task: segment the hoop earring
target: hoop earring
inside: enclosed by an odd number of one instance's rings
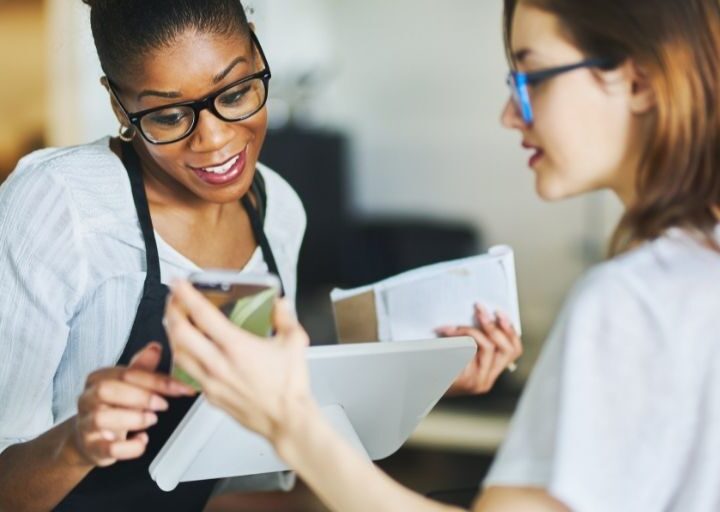
[[[124,126],[120,125],[118,136],[122,141],[126,142],[130,142],[135,138],[136,131],[134,127],[124,128]]]

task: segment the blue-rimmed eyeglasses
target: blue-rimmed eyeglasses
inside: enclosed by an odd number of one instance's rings
[[[122,104],[116,91],[117,87],[108,79],[109,89],[128,120],[150,144],[170,144],[188,137],[195,129],[201,112],[207,108],[218,118],[227,122],[238,122],[249,118],[261,110],[267,101],[271,72],[263,50],[255,34],[251,31],[251,40],[261,57],[263,65],[262,70],[230,84],[198,101],[188,101],[167,105],[133,113],[128,112]]]
[[[582,61],[574,64],[545,69],[534,72],[527,73],[516,71],[510,71],[507,77],[507,85],[509,86],[514,103],[523,120],[527,125],[531,125],[534,120],[533,112],[528,87],[536,85],[546,80],[561,74],[582,68],[589,68],[612,69],[616,64],[607,59],[600,59],[596,58]]]

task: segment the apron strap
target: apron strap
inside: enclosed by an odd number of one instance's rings
[[[153,226],[143,180],[139,157],[131,143],[122,142],[122,160],[127,170],[131,186],[133,198],[141,229],[145,245],[146,257],[147,276],[144,287],[147,293],[152,282],[161,283],[160,266],[158,252]]]

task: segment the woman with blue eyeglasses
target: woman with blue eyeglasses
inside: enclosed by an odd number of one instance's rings
[[[601,189],[613,190],[626,209],[612,243],[612,258],[589,272],[574,288],[531,375],[503,445],[483,483],[474,511],[715,511],[720,509],[720,162],[720,2],[712,0],[505,0],[506,46],[512,70],[508,79],[512,94],[502,114],[503,125],[520,133],[524,147],[533,151],[529,163],[540,196],[551,201]],[[186,282],[176,282],[166,312],[169,340],[179,363],[201,382],[208,399],[272,442],[277,452],[333,511],[425,511],[458,510],[423,498],[395,483],[346,444],[324,420],[311,396],[303,353],[308,338],[286,306],[280,303],[276,313],[277,336],[272,340],[259,339],[234,327]],[[267,390],[262,401],[256,399],[258,389]]]

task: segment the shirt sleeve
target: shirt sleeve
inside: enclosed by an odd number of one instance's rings
[[[690,456],[697,404],[693,398],[699,394],[691,392],[692,380],[684,377],[680,369],[686,365],[676,360],[678,351],[665,350],[674,340],[667,339],[666,319],[657,316],[658,307],[647,294],[638,294],[632,283],[606,266],[591,274],[577,287],[560,316],[527,385],[505,440],[483,486],[541,487],[575,511],[629,511],[666,509],[682,477],[683,468]]]
[[[53,176],[41,166],[25,166],[21,164],[0,189],[0,334],[0,452],[11,445],[32,439],[53,426],[53,379],[67,343],[70,321],[80,297],[85,267],[79,245],[77,217],[72,210],[68,192],[60,178]]]

